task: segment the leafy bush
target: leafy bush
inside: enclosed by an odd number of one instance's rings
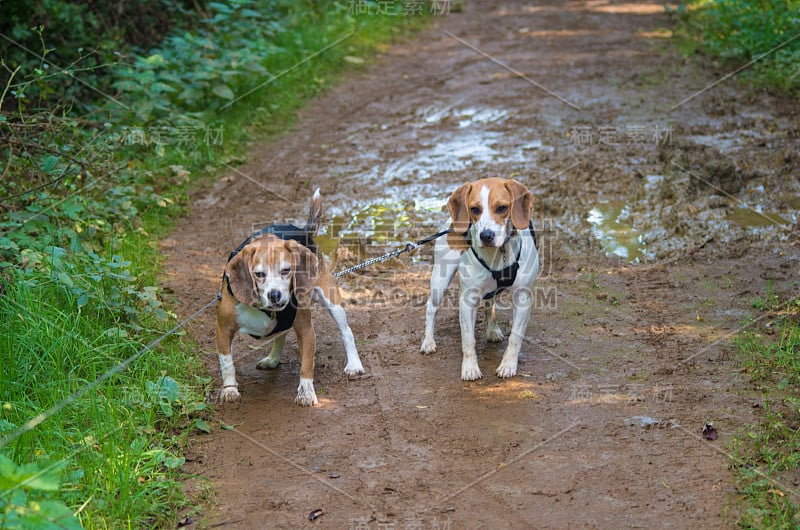
[[[115,87],[134,102],[134,120],[144,123],[155,118],[173,117],[177,114],[215,110],[234,99],[236,93],[243,92],[253,80],[260,80],[269,74],[263,64],[270,56],[285,51],[273,44],[276,35],[285,30],[279,21],[279,13],[275,11],[257,11],[252,0],[234,0],[228,4],[213,2],[209,4],[212,16],[202,21],[204,27],[196,32],[169,35],[161,46],[152,50],[145,56],[136,56],[133,64],[117,70]]]
[[[141,0],[134,2],[121,2],[117,0],[94,0],[90,2],[62,0],[4,0],[0,20],[0,33],[7,36],[3,41],[1,60],[4,68],[0,70],[0,86],[6,86],[17,66],[24,73],[36,71],[36,75],[12,85],[4,110],[16,108],[44,109],[66,102],[84,109],[92,108],[99,94],[108,91],[114,78],[109,66],[124,61],[128,53],[143,49],[155,42],[159,42],[168,31],[176,26],[192,27],[203,12],[206,0]]]
[[[0,528],[9,529],[41,529],[78,530],[82,528],[79,521],[63,503],[44,500],[38,501],[28,498],[31,492],[51,492],[60,490],[61,477],[65,466],[62,461],[55,464],[35,463],[18,466],[0,453]]]
[[[800,0],[697,0],[680,9],[681,21],[677,33],[689,48],[719,59],[729,67],[744,65],[750,61],[755,61],[744,75],[749,77],[758,85],[772,87],[785,92],[797,90],[800,86]]]

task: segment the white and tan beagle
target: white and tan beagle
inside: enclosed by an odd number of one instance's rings
[[[461,289],[459,302],[462,351],[461,380],[476,380],[482,378],[475,347],[475,323],[478,304],[483,300],[486,313],[486,340],[492,342],[501,342],[505,338],[495,319],[495,295],[504,290],[509,290],[513,304],[512,326],[508,344],[496,373],[497,377],[506,378],[516,375],[520,350],[530,316],[533,293],[532,289],[539,270],[539,259],[533,226],[530,220],[533,204],[533,196],[524,185],[513,179],[489,178],[462,185],[449,198],[447,205],[452,221],[452,231],[446,239],[437,240],[434,252],[434,264],[430,282],[431,293],[426,305],[426,328],[420,351],[427,354],[435,352],[434,325],[437,310],[454,275],[458,269]]]
[[[310,406],[318,403],[313,383],[316,337],[311,318],[310,301],[315,301],[326,307],[338,326],[344,343],[347,361],[344,371],[347,375],[362,374],[364,370],[356,349],[355,341],[340,301],[340,293],[324,257],[318,252],[313,240],[322,212],[322,203],[318,188],[312,198],[308,224],[304,227],[289,225],[271,225],[250,237],[231,253],[224,271],[216,330],[216,339],[223,385],[219,398],[226,403],[240,400],[232,354],[233,340],[237,332],[274,341],[270,354],[255,365],[260,369],[271,369],[278,366],[288,330],[293,328],[297,335],[298,347],[301,358],[300,379],[295,402],[304,406]]]

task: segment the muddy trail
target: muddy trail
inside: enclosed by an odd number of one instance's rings
[[[493,376],[505,344],[483,344],[482,315],[478,324],[479,359],[484,379],[462,383],[456,281],[437,319],[437,353],[419,355],[431,262],[430,247],[341,278],[340,283],[366,375],[345,377],[343,344],[329,315],[316,307],[318,406],[303,409],[293,403],[299,374],[295,335],[290,332],[282,364],[269,373],[254,369],[266,346],[245,336],[234,343],[242,402],[217,407],[220,429],[192,439],[186,472],[207,477],[214,494],[206,495],[203,480],[186,482],[203,504],[193,523],[201,528],[643,528],[725,528],[736,524],[736,494],[728,453],[733,435],[760,415],[759,399],[737,365],[731,338],[758,314],[750,304],[770,286],[785,296],[798,286],[799,123],[797,102],[751,95],[733,79],[705,89],[726,74],[686,64],[671,48],[661,3],[573,2],[467,2],[462,12],[437,17],[410,43],[394,45],[378,60],[308,106],[293,129],[277,141],[254,148],[247,163],[196,195],[191,213],[163,243],[169,275],[164,284],[176,297],[179,316],[189,315],[216,293],[226,256],[255,227],[279,220],[304,219],[312,187],[321,186],[327,216],[319,242],[337,270],[439,230],[446,222],[445,199],[460,183],[488,176],[514,177],[535,193],[534,222],[540,238],[543,266],[518,376],[504,381]],[[191,330],[218,388],[213,310],[194,322]],[[709,442],[700,436],[705,422],[713,422],[720,438]],[[511,310],[502,309],[498,320],[507,331]],[[307,520],[313,510],[324,511],[314,522]]]

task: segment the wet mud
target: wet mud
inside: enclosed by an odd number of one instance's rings
[[[733,527],[737,516],[736,492],[728,466],[732,436],[759,416],[758,398],[737,366],[732,338],[743,326],[762,329],[751,303],[769,285],[781,296],[796,292],[800,257],[797,226],[800,197],[799,116],[797,102],[749,92],[734,80],[705,89],[725,73],[689,65],[669,47],[669,20],[658,3],[591,2],[466,2],[462,11],[439,17],[413,41],[392,46],[379,60],[308,106],[291,132],[276,141],[253,148],[249,162],[197,193],[191,213],[162,244],[178,314],[188,315],[214,295],[227,254],[254,228],[273,221],[303,220],[313,187],[321,186],[326,214],[318,242],[336,270],[401,247],[447,225],[446,197],[463,182],[489,176],[512,177],[526,184],[536,197],[533,220],[539,236],[542,267],[518,376],[504,381],[492,375],[506,345],[484,343],[482,316],[477,329],[482,381],[461,382],[457,284],[452,286],[437,320],[437,353],[419,355],[431,262],[429,247],[340,278],[347,314],[367,373],[361,377],[344,376],[344,350],[335,326],[325,311],[316,308],[318,406],[303,409],[293,402],[300,366],[291,332],[281,366],[267,373],[254,368],[268,346],[244,336],[235,343],[242,403],[216,407],[217,430],[191,439],[187,469],[187,489],[198,499],[200,528],[576,528]],[[212,314],[205,314],[190,329],[218,384]],[[712,420],[720,436],[713,442],[702,438],[703,426]],[[511,311],[502,299],[498,322],[507,332]]]

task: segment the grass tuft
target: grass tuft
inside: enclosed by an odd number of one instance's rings
[[[751,331],[743,332],[737,340],[740,362],[762,394],[764,412],[758,424],[748,427],[733,440],[733,461],[742,508],[739,524],[744,528],[765,528],[773,529],[796,528],[800,527],[800,502],[797,486],[800,475],[800,299],[782,303],[770,287],[764,297],[760,297],[754,304],[759,309],[772,312],[775,316],[764,334]]]

